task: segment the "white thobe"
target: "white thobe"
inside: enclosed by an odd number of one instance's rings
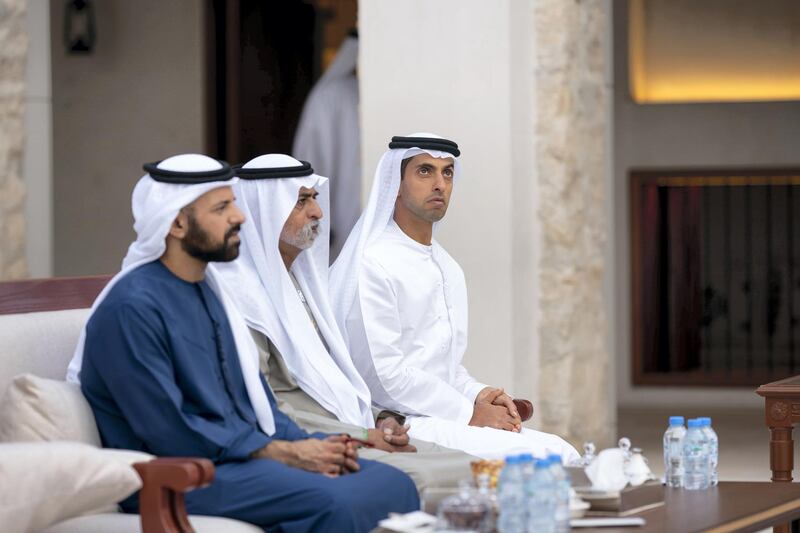
[[[463,271],[447,252],[435,241],[429,247],[413,241],[392,220],[382,236],[365,249],[359,274],[357,297],[346,323],[352,359],[369,387],[375,404],[410,416],[410,435],[486,458],[495,458],[511,453],[530,452],[540,455],[559,452],[566,461],[579,456],[574,448],[557,436],[527,429],[519,433],[469,426],[476,396],[486,385],[475,380],[461,364],[467,344],[467,295]]]

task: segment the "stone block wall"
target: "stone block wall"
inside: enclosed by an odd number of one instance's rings
[[[536,152],[539,198],[538,218],[541,224],[539,278],[539,343],[540,363],[538,412],[542,429],[564,436],[575,443],[593,439],[598,445],[609,445],[613,439],[615,416],[608,400],[611,356],[609,352],[604,295],[604,276],[608,218],[605,195],[608,154],[606,141],[610,116],[608,89],[605,79],[609,42],[609,9],[605,0],[540,0],[535,3],[536,39],[536,107],[537,111]]]
[[[23,278],[28,274],[25,253],[25,221],[24,210],[25,188],[22,179],[22,168],[24,137],[24,97],[27,39],[24,28],[26,0],[0,0],[0,280]]]

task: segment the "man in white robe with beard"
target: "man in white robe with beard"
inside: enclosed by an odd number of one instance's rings
[[[456,143],[431,134],[416,134],[409,137],[394,137],[377,168],[369,202],[331,270],[331,301],[340,327],[344,330],[350,353],[376,404],[408,415],[411,436],[489,459],[517,452],[530,452],[541,457],[554,452],[567,462],[578,457],[577,451],[561,437],[521,427],[520,416],[509,394],[476,381],[461,364],[467,343],[467,296],[464,276],[460,267],[433,237],[435,226],[445,215],[453,187],[460,175],[459,151]]]
[[[396,466],[411,476],[420,491],[428,487],[453,487],[470,472],[469,461],[476,459],[458,450],[449,450],[427,442],[415,441],[410,444],[407,429],[390,413],[373,411],[370,392],[353,364],[330,307],[328,296],[328,231],[329,179],[314,174],[310,165],[283,154],[268,154],[256,158],[235,170],[240,180],[234,187],[239,207],[251,223],[243,226],[241,252],[238,261],[213,265],[232,289],[232,297],[244,317],[259,348],[262,370],[278,400],[280,408],[307,430],[346,433],[368,442],[375,449],[363,449],[360,456]]]

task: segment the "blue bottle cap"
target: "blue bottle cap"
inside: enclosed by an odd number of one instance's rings
[[[534,459],[532,454],[528,453],[523,453],[518,456],[519,461],[522,462],[533,462]]]
[[[698,428],[702,427],[702,421],[699,419],[689,419],[688,423],[688,427],[691,428]]]
[[[706,426],[710,427],[712,421],[710,417],[701,417],[700,420],[701,420],[703,425]]]
[[[520,462],[520,457],[517,455],[510,455],[505,458],[505,463],[509,465],[512,464],[516,464]]]
[[[553,453],[552,453],[547,456],[547,460],[553,463],[558,462],[556,463],[561,463],[562,461],[561,455]]]
[[[669,425],[672,426],[676,426],[681,425],[681,427],[684,423],[684,417],[682,416],[670,416],[669,419]]]
[[[535,464],[537,468],[545,468],[549,466],[550,464],[550,460],[546,458],[544,459],[537,459],[535,463]]]

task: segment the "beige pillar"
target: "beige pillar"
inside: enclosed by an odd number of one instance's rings
[[[608,318],[605,289],[607,234],[611,215],[607,206],[606,189],[610,179],[608,140],[611,112],[606,80],[610,45],[610,11],[608,3],[602,0],[567,2],[560,0],[540,0],[535,3],[536,35],[536,109],[538,118],[535,137],[540,231],[537,275],[539,279],[539,408],[543,429],[563,435],[578,443],[589,438],[602,445],[609,445],[615,436],[615,404],[610,384],[612,355],[609,347]]]
[[[25,226],[24,207],[25,189],[22,180],[22,168],[24,137],[24,96],[27,38],[24,29],[26,0],[0,0],[0,280],[21,278],[27,275],[25,252]]]

